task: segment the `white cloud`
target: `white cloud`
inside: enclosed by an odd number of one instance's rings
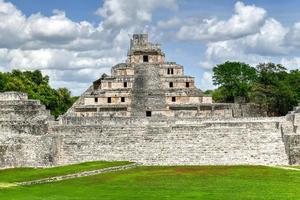
[[[16,8],[13,4],[0,0],[0,47],[4,47],[13,48],[20,44],[29,37],[26,28],[27,30],[26,23],[26,19],[24,15],[18,10]]]
[[[231,16],[231,18],[226,21],[215,18],[209,19],[204,19],[200,24],[198,21],[185,25],[181,27],[177,34],[178,39],[183,40],[198,40],[203,41],[212,40],[217,41],[230,39],[243,37],[253,33],[257,32],[264,21],[266,16],[266,11],[262,8],[257,7],[253,5],[246,5],[240,1],[235,4],[235,14]]]
[[[70,88],[77,95],[104,72],[109,73],[110,67],[116,63],[124,61],[129,42],[129,34],[136,32],[148,32],[151,40],[164,42],[169,41],[190,41],[202,43],[206,46],[203,58],[199,64],[204,70],[200,83],[203,90],[212,87],[211,74],[211,68],[216,64],[231,60],[246,62],[255,65],[260,62],[280,62],[290,69],[296,69],[300,63],[300,58],[292,56],[297,54],[297,49],[300,45],[300,22],[289,28],[284,26],[275,19],[268,17],[265,9],[252,5],[246,5],[241,2],[237,2],[234,7],[234,13],[227,19],[209,18],[202,20],[191,20],[190,16],[177,14],[166,19],[154,17],[156,11],[162,9],[177,10],[177,0],[151,0],[147,1],[141,0],[105,0],[102,6],[95,12],[102,18],[98,25],[86,21],[76,22],[67,17],[67,13],[54,9],[52,16],[46,16],[41,13],[35,13],[30,16],[26,16],[11,3],[0,0],[0,70],[8,71],[14,68],[31,70],[32,69],[40,69],[46,74],[50,75],[51,83],[54,87],[64,86]],[[201,57],[201,52],[192,52],[192,58],[197,54]]]
[[[5,49],[1,49],[0,54],[0,58],[3,63],[11,69],[17,68],[30,70],[37,69],[45,69],[52,70],[50,69],[61,70],[74,70],[85,69],[95,69],[103,67],[108,67],[121,60],[119,60],[112,56],[101,56],[101,51],[99,56],[81,53],[64,50],[54,49],[25,50],[15,49],[11,50]],[[90,54],[96,54],[99,52],[93,52]]]
[[[213,85],[212,74],[213,73],[205,71],[202,76],[200,84],[200,88],[205,91],[206,90],[211,89],[216,87]]]
[[[176,28],[180,26],[181,24],[182,26],[183,21],[178,18],[179,17],[175,17],[167,20],[162,20],[158,21],[157,26],[159,27],[157,28],[163,29],[167,29]]]
[[[175,0],[167,0],[162,2],[157,0],[144,1],[140,0],[125,1],[121,0],[105,0],[102,6],[97,12],[103,18],[97,26],[86,21],[76,22],[69,19],[64,11],[54,10],[52,16],[45,16],[41,13],[37,13],[27,17],[11,3],[3,0],[0,0],[0,69],[4,71],[9,71],[12,69],[20,69],[25,70],[40,69],[44,73],[50,75],[51,84],[56,87],[60,86],[65,87],[72,85],[71,89],[77,95],[84,90],[77,91],[79,87],[73,85],[87,85],[99,77],[102,71],[108,73],[111,66],[119,62],[124,61],[129,42],[129,33],[144,30],[146,24],[152,21],[152,14],[156,8],[176,9],[177,5]]]
[[[211,75],[211,69],[218,64],[228,61],[238,61],[247,63],[253,66],[263,62],[277,62],[282,64],[289,69],[299,69],[300,63],[300,58],[291,56],[293,53],[297,52],[297,47],[300,43],[300,39],[299,35],[300,31],[300,23],[297,23],[291,28],[283,26],[280,22],[273,18],[267,17],[266,11],[262,8],[257,7],[253,5],[246,5],[238,1],[235,5],[235,13],[229,20],[207,19],[200,23],[194,21],[187,25],[183,25],[177,32],[177,37],[182,40],[187,40],[204,42],[206,46],[205,54],[199,65],[205,71],[201,80],[201,86],[207,88],[206,82],[209,82]]]
[[[293,70],[300,69],[300,57],[285,57],[281,59],[280,62],[282,65],[291,70]]]
[[[289,45],[292,45],[298,47],[300,46],[300,22],[296,22],[298,23],[295,23],[291,30],[289,34],[288,41]]]
[[[257,33],[233,40],[228,40],[215,42],[211,42],[207,44],[207,48],[205,53],[206,59],[199,65],[206,69],[212,68],[215,64],[227,61],[228,60],[235,60],[245,62],[256,65],[260,62],[266,62],[274,60],[274,56],[275,57],[279,55],[284,56],[288,55],[293,48],[286,46],[286,37],[288,33],[289,29],[282,26],[279,22],[271,18],[266,20],[264,24]]]
[[[176,0],[163,0],[165,1],[157,0],[146,0],[148,1],[142,0],[106,0],[101,8],[98,9],[96,13],[104,18],[104,20],[102,24],[104,28],[120,27],[124,28],[129,26],[141,24],[146,22],[150,22],[152,19],[152,12],[157,8],[161,7],[171,9],[176,9],[177,5]]]
[[[80,29],[80,25],[73,22],[70,19],[66,18],[65,13],[61,11],[54,11],[54,15],[50,17],[46,17],[40,14],[35,14],[29,17],[27,21],[27,23],[30,35],[36,40],[46,41],[60,43],[67,42],[75,39],[78,37]]]

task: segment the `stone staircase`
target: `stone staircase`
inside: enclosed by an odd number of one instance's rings
[[[24,95],[18,99],[18,93],[9,92],[7,94],[10,98],[4,98],[6,93],[2,93],[2,98],[0,98],[0,128],[1,132],[11,133],[15,133],[19,134],[24,133],[28,134],[39,135],[47,132],[47,125],[49,121],[54,121],[54,117],[51,115],[49,110],[46,110],[45,106],[41,104],[39,100],[28,100],[26,95]],[[12,94],[16,94],[14,98],[12,98]]]
[[[27,94],[16,92],[7,92],[3,93],[0,93],[0,167],[12,167],[35,166],[40,166],[51,165],[52,161],[52,138],[48,136],[48,123],[54,121],[54,117],[50,115],[50,111],[46,110],[45,106],[41,105],[40,101],[34,100],[28,100]]]

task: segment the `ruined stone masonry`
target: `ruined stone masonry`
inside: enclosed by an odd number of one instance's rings
[[[300,164],[300,108],[296,108],[285,117],[265,117],[252,105],[226,104],[213,103],[211,98],[204,95],[202,91],[195,86],[194,78],[184,75],[184,67],[175,63],[165,61],[165,55],[158,44],[149,43],[147,34],[135,34],[132,39],[126,62],[118,64],[112,67],[111,75],[104,74],[88,88],[68,111],[56,121],[39,101],[28,99],[26,94],[14,92],[0,93],[0,168],[13,167],[43,167],[97,160],[124,160],[142,163],[148,165],[234,165],[238,164],[265,165],[277,165]]]
[[[184,67],[173,62],[165,62],[165,55],[158,44],[149,43],[147,34],[135,34],[131,40],[128,56],[126,62],[118,64],[112,67],[111,76],[104,74],[97,80],[93,84],[81,97],[69,111],[66,116],[91,116],[114,117],[157,117],[161,116],[168,117],[196,117],[217,116],[232,117],[234,108],[234,105],[228,104],[212,104],[212,98],[204,95],[202,91],[195,86],[194,77],[184,75]],[[241,113],[235,112],[234,115],[241,115]]]

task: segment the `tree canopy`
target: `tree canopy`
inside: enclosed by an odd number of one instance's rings
[[[228,102],[233,102],[236,97],[244,98],[242,99],[248,100],[249,98],[249,92],[251,88],[253,83],[257,78],[256,69],[247,64],[238,62],[230,62],[228,61],[224,63],[217,66],[213,68],[213,81],[214,85],[217,85],[221,87],[225,96],[224,95],[224,100]]]
[[[285,67],[279,64],[269,63],[261,63],[254,68],[247,64],[238,62],[226,62],[213,68],[214,75],[213,76],[213,83],[219,87],[212,92],[213,99],[217,102],[233,102],[235,97],[242,97],[247,102],[258,104],[263,110],[267,112],[269,116],[285,115],[289,111],[293,109],[293,107],[300,103],[300,71],[298,70],[287,71]]]
[[[45,105],[47,109],[49,109],[54,116],[56,117],[66,112],[70,108],[77,98],[71,96],[71,92],[66,88],[53,89],[49,84],[49,76],[43,76],[39,70],[31,71],[25,71],[23,72],[18,70],[14,70],[11,72],[6,72],[4,73],[0,72],[0,92],[11,91],[16,91],[23,92],[27,93],[30,99],[36,99],[41,101],[41,103]]]

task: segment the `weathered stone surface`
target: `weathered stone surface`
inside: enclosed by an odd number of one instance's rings
[[[27,100],[28,98],[28,97],[26,93],[16,92],[3,92],[5,93],[0,93],[0,101],[10,101],[19,100],[17,101],[22,100]]]
[[[184,72],[184,67],[174,62],[164,62],[165,55],[158,44],[154,44],[148,41],[148,34],[134,34],[131,40],[130,46],[126,63],[120,63],[112,67],[111,75],[103,74],[98,80],[94,81],[92,86],[85,92],[81,96],[79,99],[65,115],[68,116],[91,116],[114,117],[143,117],[148,114],[152,116],[181,117],[192,116],[197,118],[216,116],[230,117],[251,116],[262,116],[257,113],[250,112],[254,110],[246,105],[230,104],[223,103],[222,105],[213,103],[211,96],[206,96],[201,90],[196,87],[194,77],[185,75]]]
[[[236,164],[254,164],[279,165],[288,164],[288,159],[278,124],[283,119],[280,118],[276,119],[254,119],[250,121],[245,120],[239,121],[238,119],[230,121],[199,121],[191,119],[185,121],[164,119],[154,120],[142,119],[119,121],[103,121],[93,124],[76,126],[72,125],[57,126],[53,127],[51,131],[62,136],[61,141],[59,164],[65,164],[91,160],[126,160],[154,165],[213,165]]]
[[[48,133],[48,124],[54,119],[41,103],[39,101],[27,100],[27,95],[22,93],[12,92],[7,92],[5,93],[0,93],[0,164],[0,168],[11,167],[34,166],[50,166],[53,162],[53,149],[52,143],[55,138]]]
[[[285,145],[286,151],[288,155],[290,165],[299,165],[300,163],[300,134],[299,127],[300,123],[299,118],[299,107],[296,107],[295,109],[286,116],[286,121],[281,126],[282,134]]]
[[[141,65],[137,65],[135,68],[135,80],[134,85],[132,91],[132,116],[139,116],[144,117],[146,110],[152,111],[155,110],[165,110],[165,106],[166,102],[165,103],[164,93],[161,87],[160,77],[159,73],[156,69],[156,66],[152,64],[147,64],[147,67],[144,66],[145,64]]]
[[[224,118],[208,117],[204,118],[184,117],[184,118],[155,116],[150,118],[144,117],[87,117],[65,116],[61,118],[59,122],[53,122],[39,102],[30,100],[21,100],[17,101],[0,101],[0,110],[7,111],[0,114],[0,167],[51,166],[97,160],[127,160],[149,165],[212,165],[251,164],[276,165],[299,164],[300,160],[300,137],[297,131],[298,124],[296,118],[297,112],[290,113],[287,117],[267,118],[260,117],[254,118]],[[15,119],[7,116],[17,116]]]

